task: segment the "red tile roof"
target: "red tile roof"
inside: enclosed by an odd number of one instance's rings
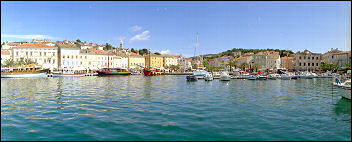
[[[1,51],[1,54],[10,54],[10,52],[8,51]]]
[[[26,43],[22,44],[16,47],[53,47],[55,46],[50,46],[40,43]]]

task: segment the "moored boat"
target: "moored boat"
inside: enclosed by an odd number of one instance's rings
[[[249,75],[248,78],[248,80],[256,80],[257,78],[257,76],[253,75]]]
[[[212,81],[213,80],[213,76],[209,73],[207,73],[204,78],[206,82],[207,81]]]
[[[128,70],[123,68],[105,68],[101,69],[97,71],[98,75],[129,75],[132,73]]]
[[[39,67],[31,66],[30,67],[20,68],[2,68],[1,71],[1,78],[23,78],[40,77],[47,77],[47,71],[49,70],[44,70]]]
[[[222,72],[220,76],[220,80],[223,81],[230,81],[231,78],[229,74],[227,73],[229,72]]]
[[[196,76],[192,75],[188,75],[186,78],[187,81],[197,81],[198,79]]]

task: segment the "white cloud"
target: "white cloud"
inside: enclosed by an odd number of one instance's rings
[[[138,31],[142,29],[142,27],[137,25],[136,25],[131,28],[132,30],[132,31],[136,32],[134,31]]]
[[[29,35],[15,35],[1,34],[1,37],[4,38],[12,38],[27,39],[59,39],[56,37],[54,37],[46,35],[35,35],[37,34]]]
[[[151,35],[150,37],[149,33],[151,33],[147,30],[145,31],[140,34],[135,35],[134,37],[130,38],[130,41],[141,40],[150,40]]]
[[[168,50],[164,50],[159,53],[163,54],[169,54],[170,52],[170,50],[166,49]]]

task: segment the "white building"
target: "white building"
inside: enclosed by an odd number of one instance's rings
[[[162,54],[164,61],[164,67],[166,68],[167,67],[171,67],[169,66],[173,65],[177,66],[179,64],[178,61],[178,57],[177,56],[164,54],[163,56]]]
[[[77,46],[69,44],[58,44],[58,51],[60,59],[59,58],[60,62],[58,65],[58,69],[68,68],[69,69],[77,69],[79,67],[80,63],[79,60],[80,62],[79,54],[80,56],[80,50]]]
[[[24,59],[32,59],[37,65],[41,65],[43,69],[44,68],[53,68],[57,67],[58,62],[57,55],[57,47],[49,46],[45,45],[41,43],[25,43],[18,46],[12,47],[12,59],[14,59],[14,61],[24,61]]]
[[[7,60],[10,60],[11,59],[10,52],[11,51],[5,50],[1,50],[1,64],[5,64],[3,63]]]
[[[267,69],[271,70],[280,68],[280,56],[278,52],[267,51],[265,52],[260,52],[254,55],[253,54],[253,58],[254,64],[256,64],[258,65],[260,70],[267,70]]]

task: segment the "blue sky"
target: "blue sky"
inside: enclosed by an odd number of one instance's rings
[[[1,1],[1,42],[26,40],[31,42],[31,38],[45,38],[53,40],[74,40],[78,38],[84,41],[102,44],[107,43],[118,46],[121,38],[124,42],[124,48],[132,48],[136,49],[149,48],[153,51],[174,54],[182,54],[187,57],[193,56],[196,39],[196,33],[199,32],[199,47],[196,54],[209,54],[222,52],[233,48],[262,49],[268,48],[293,50],[295,52],[307,49],[319,53],[323,53],[334,47],[344,51],[351,50],[351,2],[255,2],[251,1],[243,2],[200,2],[179,2],[175,1],[163,2],[159,1],[151,2],[116,2],[112,1],[106,2],[73,2],[65,1],[47,2],[43,1],[31,2],[7,2]]]

